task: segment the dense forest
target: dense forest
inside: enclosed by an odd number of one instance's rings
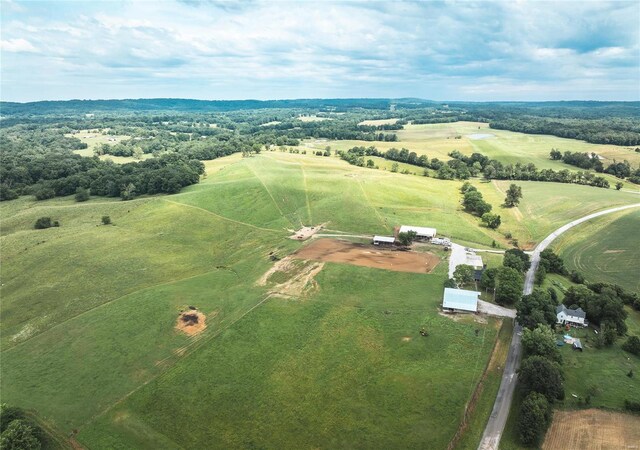
[[[0,124],[0,200],[9,200],[22,195],[33,195],[39,199],[70,195],[84,189],[92,195],[131,198],[139,195],[178,192],[182,187],[197,183],[204,170],[202,162],[238,152],[246,156],[265,150],[297,146],[305,139],[355,140],[370,142],[394,142],[398,140],[396,132],[409,123],[443,123],[461,120],[471,120],[489,123],[491,127],[531,133],[546,133],[594,142],[640,145],[640,102],[466,103],[442,103],[410,99],[349,99],[256,101],[208,101],[173,99],[74,101],[65,102],[1,103]],[[627,162],[615,162],[606,167],[593,155],[553,150],[550,157],[578,167],[581,171],[538,169],[532,164],[503,164],[478,153],[468,156],[453,151],[447,163],[403,149],[391,149],[383,153],[372,147],[355,147],[340,155],[351,164],[373,166],[372,161],[365,161],[365,156],[377,156],[427,169],[439,178],[446,179],[482,176],[488,179],[530,180],[586,184],[599,187],[609,187],[609,182],[595,173],[607,173],[636,183],[640,182],[640,171],[631,167]],[[93,147],[93,157],[80,156],[75,151],[87,149],[87,144],[75,137],[88,130],[99,136],[114,137]],[[99,158],[103,155],[131,158],[134,162],[119,164]],[[396,119],[390,123],[363,122],[372,119]]]

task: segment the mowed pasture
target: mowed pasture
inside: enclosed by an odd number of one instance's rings
[[[595,219],[565,234],[554,244],[554,248],[562,255],[568,268],[582,272],[589,281],[603,281],[618,284],[631,291],[640,292],[640,279],[637,274],[640,266],[640,250],[638,246],[638,241],[640,237],[640,207],[627,211]]]
[[[594,409],[579,411],[559,411],[555,413],[552,424],[546,435],[542,448],[544,450],[597,450],[636,449],[640,440],[640,420],[638,416]]]
[[[578,171],[577,167],[551,160],[549,156],[551,149],[556,148],[562,151],[596,153],[602,157],[605,166],[613,162],[627,160],[636,168],[640,163],[640,153],[636,152],[634,147],[593,144],[582,141],[562,138],[548,135],[534,135],[501,130],[490,129],[487,123],[458,121],[451,123],[416,125],[406,124],[403,130],[393,131],[398,137],[398,142],[375,142],[351,140],[328,140],[320,142],[308,141],[304,143],[304,147],[322,150],[328,145],[334,150],[347,150],[355,146],[374,146],[383,151],[393,148],[406,148],[420,155],[427,155],[430,159],[437,158],[442,161],[450,160],[448,153],[456,149],[466,155],[477,152],[505,163],[535,164],[539,169],[546,169]],[[640,191],[640,186],[623,181],[625,189]],[[612,176],[604,174],[611,186],[620,180]],[[479,140],[475,135],[492,134]],[[419,167],[410,172],[423,173]]]
[[[251,158],[230,157],[207,163],[208,176],[179,195],[144,198],[128,202],[96,198],[80,204],[67,197],[37,202],[26,197],[0,205],[2,216],[2,385],[3,401],[32,410],[65,436],[78,429],[77,439],[89,448],[260,447],[340,446],[369,447],[380,442],[388,447],[445,446],[456,430],[465,405],[489,357],[497,332],[495,322],[456,321],[437,315],[445,274],[413,274],[328,263],[298,298],[271,296],[272,282],[264,286],[256,283],[273,264],[269,255],[288,256],[303,244],[287,238],[299,225],[329,222],[328,228],[355,233],[389,232],[400,220],[436,218],[442,228],[461,220],[456,198],[437,198],[446,186],[414,181],[396,174],[384,175],[352,167],[334,158],[271,153]],[[192,305],[207,316],[207,328],[193,338],[174,329],[180,313]],[[452,226],[452,232],[476,241],[490,240],[483,230]],[[34,221],[45,214],[61,222],[60,228],[33,230]],[[101,215],[110,215],[114,225],[100,225]],[[414,204],[430,189],[435,189],[419,207]],[[431,332],[428,339],[418,333],[423,325]]]
[[[67,197],[38,202],[25,198],[0,204],[2,255],[2,401],[29,408],[65,435],[78,429],[77,439],[88,448],[319,447],[372,448],[445,447],[456,431],[465,406],[486,365],[498,331],[495,320],[480,324],[469,317],[457,322],[438,314],[446,265],[440,264],[432,274],[404,273],[328,262],[296,296],[278,296],[273,280],[264,285],[258,282],[273,265],[272,255],[283,258],[305,245],[287,238],[303,225],[326,224],[326,230],[354,234],[391,234],[395,225],[406,224],[430,226],[457,240],[487,247],[503,234],[478,226],[478,220],[460,209],[459,181],[443,181],[351,166],[339,159],[266,151],[249,159],[236,155],[206,163],[207,177],[176,195],[144,198],[127,202],[96,198],[80,204]],[[207,316],[207,329],[192,338],[174,329],[179,314],[192,305]],[[561,226],[567,216],[582,211],[579,200],[584,192],[572,190],[566,197],[572,205],[549,226]],[[34,220],[46,214],[61,222],[61,228],[33,231]],[[610,195],[609,204],[629,193],[601,190]],[[110,215],[114,225],[100,225],[101,215]],[[532,227],[549,219],[531,215]],[[419,336],[420,327],[426,327],[430,337]]]

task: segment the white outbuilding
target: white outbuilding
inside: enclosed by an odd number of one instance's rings
[[[412,231],[416,233],[416,238],[424,240],[425,239],[431,239],[436,236],[436,229],[434,228],[422,227],[402,225],[399,230],[399,233],[406,233]]]

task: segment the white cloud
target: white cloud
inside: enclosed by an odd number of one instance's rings
[[[19,52],[37,52],[37,50],[30,42],[25,39],[21,38],[16,38],[14,39],[0,40],[0,46],[1,50],[8,52],[12,52],[16,53]]]
[[[61,96],[74,97],[76,92],[91,92],[94,97],[120,97],[135,89],[153,96],[187,96],[203,98],[287,97],[327,95],[406,96],[446,99],[461,93],[472,99],[489,99],[496,92],[522,100],[546,89],[561,99],[588,95],[590,85],[596,95],[605,80],[615,80],[616,98],[638,99],[638,89],[629,87],[638,83],[640,33],[636,24],[640,5],[633,2],[500,2],[346,3],[254,2],[250,3],[182,2],[74,3],[50,13],[24,2],[26,11],[2,14],[2,50],[15,55],[2,57],[3,92],[37,94],[41,77],[35,67],[46,69],[48,82],[60,85]],[[477,89],[473,86],[485,86],[488,90]]]

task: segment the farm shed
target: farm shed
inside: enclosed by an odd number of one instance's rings
[[[416,233],[417,239],[422,240],[426,240],[431,239],[436,236],[436,229],[434,228],[421,227],[402,225],[399,230],[399,233],[406,233],[412,231]]]
[[[392,236],[374,236],[373,239],[373,244],[376,245],[393,245],[396,239]]]
[[[450,312],[458,311],[471,312],[477,312],[477,305],[480,292],[463,290],[462,289],[446,288],[444,289],[443,309]]]
[[[569,309],[563,304],[556,307],[557,323],[563,325],[567,324],[573,326],[583,327],[588,326],[588,322],[586,319],[586,315],[585,311],[580,308],[575,309]]]

